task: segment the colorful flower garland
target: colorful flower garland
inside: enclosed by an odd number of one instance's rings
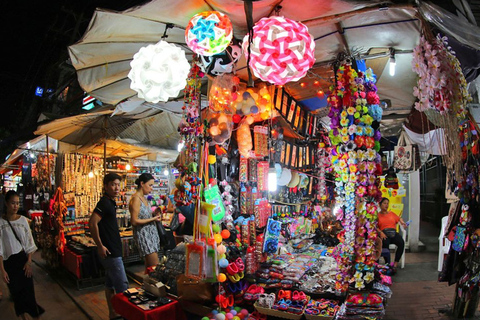
[[[429,40],[422,36],[419,45],[415,48],[413,53],[412,68],[419,76],[418,82],[413,93],[419,101],[415,103],[415,108],[422,112],[428,109],[434,109],[442,114],[451,111],[455,114],[461,114],[465,112],[464,108],[465,104],[471,100],[467,90],[467,84],[458,60],[455,56],[455,52],[448,45],[448,38],[438,36]]]
[[[336,286],[337,291],[343,292],[347,291],[349,284],[354,284],[356,289],[362,289],[373,280],[374,246],[376,237],[377,201],[381,194],[378,187],[376,176],[381,174],[380,157],[378,153],[380,149],[380,132],[372,127],[373,122],[381,120],[381,112],[379,106],[379,98],[376,92],[375,77],[370,70],[364,73],[355,71],[349,64],[342,64],[336,74],[336,82],[328,99],[330,106],[331,129],[329,136],[334,147],[332,161],[336,182],[336,204],[340,209],[337,216],[342,222],[345,232],[345,238],[336,251],[336,258],[339,269]]]

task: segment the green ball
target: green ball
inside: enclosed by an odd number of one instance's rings
[[[217,233],[220,232],[220,228],[217,224],[213,224],[212,228],[213,226],[213,232]]]
[[[242,311],[241,310],[241,308],[237,306],[233,308],[235,309],[234,310],[238,312]]]
[[[210,318],[208,317],[205,317],[201,318],[201,320],[210,320]]]

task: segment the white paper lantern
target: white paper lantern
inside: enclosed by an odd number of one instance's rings
[[[180,91],[185,88],[190,68],[190,64],[186,58],[185,53],[181,48],[162,40],[156,44],[141,48],[134,56],[130,64],[131,70],[128,75],[131,80],[130,88],[134,90],[138,93],[138,97],[144,99],[148,102],[156,103],[160,101],[164,102],[173,97],[177,97]]]

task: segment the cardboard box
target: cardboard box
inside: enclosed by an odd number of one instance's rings
[[[161,281],[157,281],[156,279],[151,278],[147,275],[144,279],[143,287],[144,285],[144,290],[156,296],[157,297],[162,297],[166,296],[166,287]]]

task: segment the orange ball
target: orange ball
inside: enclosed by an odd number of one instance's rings
[[[217,276],[217,280],[220,282],[222,282],[222,283],[226,281],[226,275],[223,273],[219,273]]]
[[[221,235],[223,239],[227,239],[230,238],[230,231],[226,229],[225,229],[221,231]]]

